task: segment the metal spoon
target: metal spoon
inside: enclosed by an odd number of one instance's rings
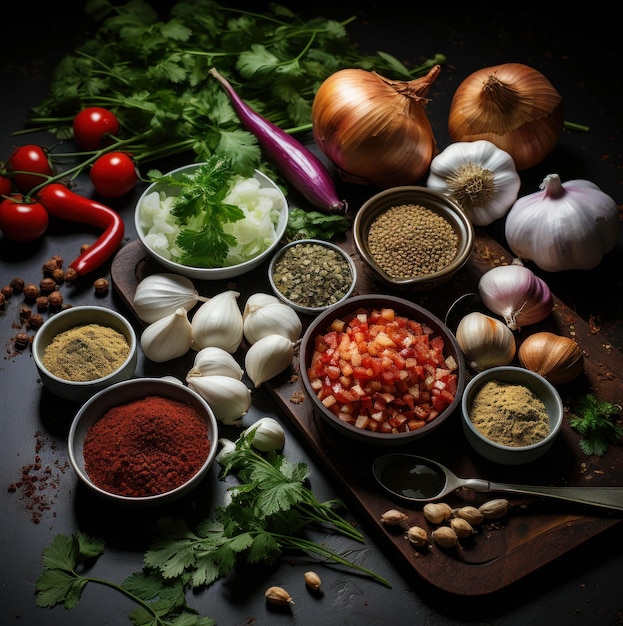
[[[623,511],[623,487],[615,487],[537,486],[496,483],[483,479],[466,479],[460,478],[438,462],[414,455],[403,453],[391,453],[378,457],[373,464],[373,475],[386,492],[402,500],[409,502],[427,502],[434,501],[460,488],[466,488],[476,492],[503,492],[527,494],[538,496],[542,496]]]

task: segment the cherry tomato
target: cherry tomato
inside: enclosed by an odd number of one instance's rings
[[[46,151],[41,146],[35,145],[24,145],[16,148],[13,153],[9,158],[6,163],[8,171],[23,172],[32,172],[32,174],[21,173],[12,175],[16,185],[21,192],[27,193],[33,188],[45,182],[47,176],[52,176],[53,172],[50,165]]]
[[[5,196],[10,194],[12,190],[12,183],[10,178],[5,176],[0,176],[0,195]]]
[[[138,181],[138,177],[134,163],[132,159],[128,154],[120,152],[110,152],[99,157],[94,163],[91,169],[90,174],[91,181],[97,192],[101,195],[107,198],[114,198],[122,196],[132,190]]]
[[[119,121],[113,113],[107,109],[100,107],[90,107],[84,109],[77,114],[73,122],[73,126],[74,138],[79,147],[85,150],[97,150],[109,144],[109,135],[118,135],[120,128]]]
[[[25,201],[22,195],[16,195],[5,199],[0,204],[0,229],[8,239],[18,242],[30,242],[36,240],[44,234],[47,228],[49,221],[48,213],[41,203],[37,202]]]

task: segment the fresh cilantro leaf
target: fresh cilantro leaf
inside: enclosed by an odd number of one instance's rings
[[[575,414],[570,415],[570,426],[581,434],[580,445],[583,452],[587,455],[603,456],[606,452],[609,445],[618,443],[623,437],[623,429],[614,422],[620,413],[620,407],[604,401],[600,401],[592,394],[586,394],[576,400]]]
[[[286,229],[285,236],[288,241],[307,238],[329,240],[338,234],[345,233],[350,228],[351,222],[347,217],[335,214],[328,214],[317,211],[308,211],[295,207],[290,207],[288,222]]]

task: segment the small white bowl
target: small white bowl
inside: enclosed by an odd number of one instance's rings
[[[273,291],[278,298],[298,312],[309,315],[316,315],[326,310],[330,307],[343,302],[352,295],[356,285],[357,279],[357,271],[356,266],[350,255],[337,245],[333,243],[324,240],[310,239],[301,239],[289,243],[282,247],[273,257],[270,262],[268,270],[268,276],[271,287]],[[349,268],[351,277],[350,284],[347,290],[341,297],[336,299],[331,289],[330,282],[326,282],[326,291],[327,303],[322,306],[314,307],[302,305],[301,303],[290,299],[285,294],[280,291],[279,286],[275,281],[274,276],[275,266],[287,251],[295,247],[309,245],[319,245],[331,250],[340,255]]]
[[[77,306],[62,311],[47,319],[34,336],[32,347],[33,357],[40,376],[43,383],[51,392],[60,397],[79,403],[83,402],[103,389],[115,383],[132,378],[135,372],[137,361],[137,339],[134,329],[128,320],[118,313],[108,308],[96,306]],[[60,333],[85,324],[95,324],[111,328],[123,334],[128,342],[130,350],[126,360],[113,372],[106,376],[89,381],[73,381],[61,378],[50,372],[44,364],[44,356],[46,348],[55,337]]]
[[[516,465],[528,463],[537,459],[547,452],[554,443],[562,427],[564,415],[564,408],[560,396],[554,386],[541,376],[525,368],[513,366],[499,366],[484,371],[478,374],[467,384],[461,401],[462,417],[462,426],[465,437],[474,450],[483,457],[496,463],[507,465]],[[474,398],[483,385],[491,381],[496,381],[524,386],[532,391],[543,402],[549,418],[550,432],[546,437],[534,444],[520,447],[502,445],[487,438],[477,430],[471,420],[470,415]]]
[[[277,184],[260,171],[256,170],[254,176],[260,183],[262,187],[271,188],[277,192],[282,203],[279,219],[275,227],[276,236],[274,242],[265,250],[253,259],[236,265],[217,268],[209,268],[183,265],[163,256],[148,245],[140,207],[147,196],[155,191],[163,191],[168,194],[172,195],[178,192],[178,188],[174,188],[162,183],[153,183],[146,188],[137,201],[134,217],[135,226],[138,237],[146,251],[161,265],[168,270],[192,278],[203,280],[220,280],[227,279],[241,275],[261,265],[274,251],[278,246],[285,232],[288,221],[288,204],[285,196]],[[202,163],[195,163],[172,170],[166,174],[175,177],[184,174],[190,174],[202,165]]]
[[[98,393],[85,403],[76,415],[71,425],[68,437],[68,448],[70,463],[80,480],[91,490],[104,498],[121,504],[138,505],[161,505],[177,499],[191,491],[202,481],[214,462],[218,449],[218,424],[213,412],[205,400],[198,394],[184,385],[174,381],[161,378],[139,378],[118,383]],[[207,435],[211,445],[206,459],[195,475],[175,489],[156,495],[137,497],[125,496],[109,492],[96,485],[89,476],[85,468],[84,451],[84,439],[91,426],[95,423],[111,408],[146,398],[146,396],[159,396],[191,405],[205,421],[207,425]]]

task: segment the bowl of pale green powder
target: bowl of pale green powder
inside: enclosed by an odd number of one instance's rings
[[[113,310],[97,306],[76,306],[63,311],[49,318],[36,333],[32,346],[34,360],[42,381],[47,389],[57,396],[77,402],[84,402],[101,390],[115,383],[132,378],[137,365],[137,339],[133,328],[127,319]]]

